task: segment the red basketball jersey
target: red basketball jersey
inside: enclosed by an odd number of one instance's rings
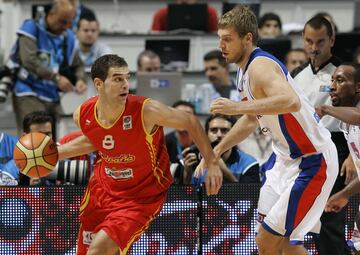
[[[172,182],[172,178],[169,166],[169,160],[162,126],[158,127],[156,131],[149,135],[145,129],[143,123],[143,107],[144,103],[147,99],[139,96],[129,95],[126,102],[124,111],[114,123],[112,126],[105,127],[97,120],[96,107],[98,97],[92,97],[81,105],[79,122],[83,133],[92,143],[99,152],[101,159],[100,165],[94,173],[94,178],[98,178],[106,192],[113,196],[125,198],[136,198],[154,196],[167,190]]]

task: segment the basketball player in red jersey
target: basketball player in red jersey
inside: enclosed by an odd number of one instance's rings
[[[126,61],[122,58],[115,55],[104,55],[94,62],[91,72],[94,84],[98,92],[98,96],[92,97],[78,108],[74,114],[74,120],[81,129],[84,135],[58,147],[60,159],[77,156],[97,150],[101,159],[95,166],[94,175],[91,179],[84,195],[80,210],[80,219],[81,223],[78,241],[78,255],[110,255],[119,254],[126,254],[131,244],[137,240],[160,211],[165,200],[167,191],[172,182],[169,166],[169,158],[167,153],[163,131],[163,126],[179,129],[186,129],[192,136],[206,162],[207,173],[205,185],[208,195],[218,194],[222,181],[222,175],[208,139],[196,117],[192,115],[164,105],[157,101],[139,96],[129,95],[129,70]]]

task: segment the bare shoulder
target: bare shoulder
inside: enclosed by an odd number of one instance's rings
[[[80,112],[81,106],[82,105],[78,106],[76,110],[74,111],[73,116],[74,124],[75,122],[76,126],[80,128]]]

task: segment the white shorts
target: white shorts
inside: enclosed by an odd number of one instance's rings
[[[263,184],[260,191],[260,195],[258,205],[258,222],[268,231],[273,234],[288,237],[291,244],[295,245],[299,244],[303,244],[304,236],[319,222],[329,196],[338,174],[338,160],[336,146],[331,142],[327,150],[319,154],[309,155],[296,159],[292,160],[281,158],[273,154],[263,167],[265,173]]]

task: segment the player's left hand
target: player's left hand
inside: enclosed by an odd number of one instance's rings
[[[237,111],[238,107],[238,103],[231,100],[227,98],[219,97],[221,98],[218,98],[214,101],[213,102],[210,107],[210,112],[214,114],[219,113],[217,114],[232,115],[236,115],[240,114]]]
[[[341,168],[340,172],[340,176],[341,176],[345,175],[346,179],[345,180],[345,185],[349,184],[353,179],[357,178],[357,174],[355,165],[352,159],[351,155],[349,155],[344,161]]]
[[[349,201],[349,199],[344,195],[342,191],[339,192],[333,195],[329,198],[325,207],[325,212],[338,212],[345,206],[346,206]]]
[[[86,91],[87,87],[87,84],[82,80],[78,80],[75,85],[75,91],[80,94]]]
[[[205,184],[207,195],[217,195],[222,185],[223,177],[223,175],[220,169],[219,165],[215,164],[217,165],[213,165],[209,166],[208,165],[207,172],[205,179]]]

